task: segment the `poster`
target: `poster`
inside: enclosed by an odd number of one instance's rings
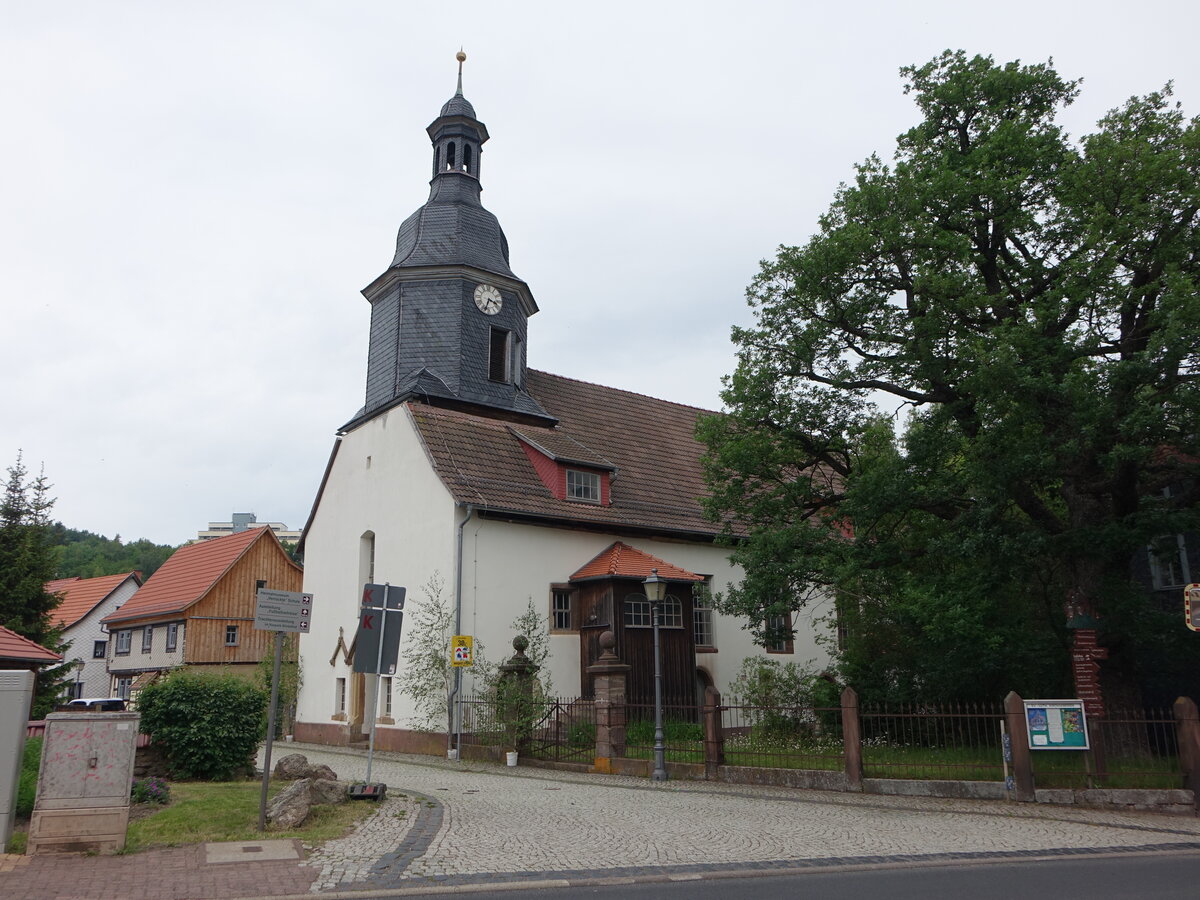
[[[1029,740],[1030,750],[1064,749],[1069,750],[1090,750],[1083,700],[1024,700],[1024,704]]]

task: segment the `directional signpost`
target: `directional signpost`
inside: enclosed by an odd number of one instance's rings
[[[382,674],[394,675],[397,664],[406,592],[406,588],[385,583],[364,585],[354,653],[353,671],[357,673],[374,673],[376,677],[375,708],[369,713],[370,726],[366,783],[371,786],[374,743]],[[382,796],[381,790],[374,796]]]
[[[278,697],[281,659],[285,633],[308,633],[310,628],[313,594],[273,590],[261,588],[256,593],[255,617],[253,627],[257,630],[275,631],[273,671],[262,784],[258,830],[265,831],[266,804],[269,782]]]

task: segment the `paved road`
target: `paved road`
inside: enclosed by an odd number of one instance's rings
[[[680,781],[661,783],[615,776],[580,775],[521,767],[510,769],[489,765],[377,754],[372,773],[390,785],[390,796],[370,825],[349,838],[328,844],[307,861],[321,870],[313,890],[391,888],[422,885],[551,880],[576,883],[598,877],[641,878],[668,875],[687,879],[731,870],[782,871],[798,868],[834,868],[895,862],[977,861],[1137,850],[1200,849],[1200,820],[1192,817],[1114,813],[998,802],[885,797]],[[364,756],[308,746],[299,749],[312,761],[329,764],[344,780],[365,775]]]
[[[1200,818],[1148,814],[1123,814],[1000,802],[898,798],[682,781],[655,783],[642,779],[569,773],[377,753],[372,778],[389,784],[388,798],[352,834],[303,856],[296,841],[201,845],[111,857],[0,857],[0,895],[7,900],[226,900],[234,898],[311,898],[314,893],[342,892],[339,900],[423,892],[433,887],[477,889],[482,886],[554,888],[603,882],[692,881],[807,872],[819,877],[873,867],[937,866],[1127,854],[1200,853]],[[302,752],[313,762],[328,763],[344,781],[365,777],[366,759],[362,752],[290,744],[275,753]]]

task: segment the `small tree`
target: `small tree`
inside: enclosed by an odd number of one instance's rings
[[[267,695],[253,683],[232,674],[215,675],[180,668],[148,686],[137,697],[137,708],[141,715],[141,728],[165,753],[169,769],[174,777],[205,780],[227,780],[243,769],[252,768],[252,757],[264,736]]]
[[[298,643],[296,635],[287,635],[284,641],[280,664],[280,679],[278,697],[279,714],[276,721],[276,736],[289,733],[294,722],[296,705],[299,690],[303,682],[303,672],[298,656]],[[274,668],[274,642],[272,642],[258,666],[256,673],[256,681],[269,701]]]
[[[810,731],[816,723],[814,709],[814,688],[819,678],[811,667],[802,667],[793,662],[783,664],[776,660],[759,657],[748,657],[743,660],[741,668],[732,685],[733,692],[738,701],[754,708],[759,728],[771,736],[802,734]]]
[[[421,588],[423,599],[408,603],[406,613],[407,637],[402,654],[405,669],[398,681],[398,693],[413,700],[417,712],[409,721],[419,730],[437,731],[444,722],[448,733],[452,728],[452,712],[449,701],[450,690],[453,682],[453,669],[450,659],[454,620],[453,611],[443,598],[444,580],[435,572]]]
[[[549,670],[550,646],[549,619],[548,614],[540,612],[529,597],[526,609],[512,621],[511,627],[515,635],[524,636],[528,643],[524,653],[535,669],[540,692],[544,697],[552,694],[552,677]]]

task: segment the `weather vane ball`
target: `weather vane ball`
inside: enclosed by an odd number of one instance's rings
[[[467,57],[465,53],[461,50],[456,53],[456,58],[460,63],[465,61]]]

